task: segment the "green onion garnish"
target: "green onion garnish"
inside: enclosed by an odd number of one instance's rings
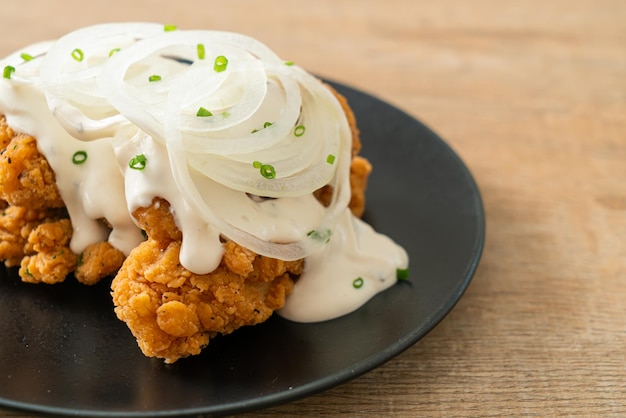
[[[297,137],[301,137],[305,132],[305,126],[303,125],[299,125],[295,127],[294,131],[294,135]]]
[[[267,179],[273,179],[276,177],[276,173],[275,168],[271,165],[267,164],[263,164],[260,168],[260,172],[263,177]]]
[[[326,161],[327,163],[332,165],[334,163],[336,156],[332,154],[329,154],[326,159]]]
[[[292,61],[286,61],[284,64],[287,66],[293,66],[295,63]]]
[[[120,51],[120,48],[114,48],[110,50],[108,56],[109,54],[109,58],[110,57],[116,53]]]
[[[154,74],[156,75],[150,75],[148,79],[149,82],[156,82],[161,80],[162,79],[160,75]]]
[[[405,269],[397,269],[396,271],[398,280],[407,280],[409,276],[409,269],[407,268]]]
[[[164,29],[165,33],[166,32],[176,31],[178,26],[170,24],[166,24],[163,29]]]
[[[362,277],[357,277],[359,278],[354,279],[353,283],[353,287],[357,289],[361,288],[364,284],[364,281]]]
[[[10,79],[12,75],[15,71],[15,67],[8,65],[4,67],[3,72],[3,77],[7,79]]]
[[[332,230],[330,229],[320,231],[316,230],[312,230],[307,233],[307,236],[317,241],[323,241],[326,243],[328,243],[332,234]]]
[[[273,123],[271,122],[266,121],[263,126],[263,129],[267,128],[273,125]],[[259,131],[259,129],[254,129],[250,132],[253,134]]]
[[[265,178],[269,179],[273,179],[276,177],[276,173],[275,169],[272,165],[268,164],[263,164],[262,162],[258,161],[254,161],[252,164],[255,169],[259,169],[261,175]]]
[[[228,60],[225,56],[219,55],[221,56],[216,57],[214,64],[214,71],[217,72],[222,72],[226,70],[228,64]]]
[[[197,43],[197,53],[198,57],[200,60],[204,60],[205,58],[205,48],[204,44],[199,43],[198,45]]]
[[[144,154],[138,154],[129,161],[129,167],[132,169],[137,170],[141,170],[145,169],[147,161],[147,160]]]
[[[27,53],[21,53],[20,56],[23,60],[27,62],[28,61],[32,60],[34,57],[31,55]]]
[[[203,107],[200,107],[197,112],[196,115],[196,116],[201,117],[206,117],[213,116],[213,114],[207,109]]]
[[[83,61],[84,57],[84,54],[82,50],[78,48],[75,48],[71,53],[72,58],[77,61],[79,62]]]
[[[86,162],[88,156],[86,151],[81,150],[76,152],[72,155],[72,160],[73,164],[78,165],[82,164]]]

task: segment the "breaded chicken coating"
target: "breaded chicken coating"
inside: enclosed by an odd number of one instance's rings
[[[32,232],[40,225],[59,220],[61,212],[57,209],[30,209],[23,207],[7,206],[1,211],[0,222],[0,259],[5,260],[6,266],[13,266],[20,265],[22,258],[28,253],[32,251],[29,241]]]
[[[76,279],[83,284],[91,285],[96,283],[105,277],[112,276],[116,273],[126,258],[124,254],[107,242],[100,242],[90,245],[79,255],[77,267],[74,273]]]
[[[135,212],[135,216],[148,235],[148,239],[133,250],[112,282],[112,295],[117,316],[127,324],[145,355],[164,359],[166,363],[172,363],[181,358],[197,354],[218,334],[228,334],[243,326],[261,323],[270,317],[275,310],[283,306],[286,298],[293,288],[293,277],[301,273],[303,265],[302,260],[287,262],[258,255],[230,241],[223,243],[225,252],[219,267],[209,274],[195,274],[181,266],[179,259],[181,242],[180,235],[166,201],[156,198],[150,208],[142,208]]]
[[[63,207],[64,205],[55,182],[55,175],[44,156],[38,150],[35,138],[22,134],[14,134],[6,146],[0,153],[0,198],[6,200],[10,205],[27,207],[32,209],[53,208]]]
[[[4,150],[8,144],[14,136],[14,133],[12,129],[8,124],[4,115],[0,115],[0,150]]]
[[[78,256],[69,250],[69,238],[72,234],[69,219],[62,219],[54,222],[39,224],[29,235],[27,249],[27,253],[33,253],[23,258],[21,262],[20,275],[23,281],[31,283],[43,283],[52,284],[64,281],[68,274],[76,268]]]
[[[38,151],[36,139],[31,136],[15,132],[8,124],[4,116],[0,115],[0,200],[2,215],[0,219],[0,258],[8,266],[21,265],[19,273],[23,281],[31,283],[45,283],[50,284],[62,282],[70,273],[75,272],[76,279],[85,284],[93,284],[117,271],[124,260],[124,254],[105,242],[92,244],[80,255],[72,252],[69,246],[73,230],[55,181],[55,175],[44,156]]]

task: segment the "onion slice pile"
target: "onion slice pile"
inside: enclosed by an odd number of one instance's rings
[[[113,137],[117,147],[126,139],[120,133],[132,124],[166,147],[173,179],[187,204],[207,223],[218,229],[221,234],[260,254],[286,260],[306,257],[323,243],[305,235],[300,240],[285,243],[267,241],[224,220],[211,207],[211,202],[199,190],[198,179],[206,178],[239,193],[278,199],[305,196],[326,185],[333,186],[333,195],[329,206],[325,208],[317,230],[331,229],[337,218],[347,207],[350,197],[349,176],[352,140],[348,121],[338,100],[322,82],[297,66],[282,60],[262,43],[244,35],[217,31],[166,31],[163,25],[147,23],[115,23],[88,27],[69,34],[45,48],[47,52],[40,67],[40,81],[51,111],[64,128],[75,138],[85,141]]]

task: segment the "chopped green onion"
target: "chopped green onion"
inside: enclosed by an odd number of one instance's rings
[[[83,61],[84,57],[84,53],[81,49],[77,48],[75,48],[71,53],[72,58],[75,60],[79,62]]]
[[[145,169],[147,161],[147,160],[144,154],[138,154],[129,161],[129,167],[132,169],[137,170],[141,170]]]
[[[110,57],[121,50],[121,48],[114,48],[110,50],[108,56],[109,54],[109,58]]]
[[[207,109],[203,107],[200,107],[197,112],[196,115],[196,116],[201,117],[206,117],[213,116],[213,114]]]
[[[320,231],[316,230],[312,230],[307,233],[307,236],[317,241],[323,241],[326,243],[328,243],[332,234],[332,230],[330,229],[325,229],[327,230]]]
[[[263,130],[264,129],[269,127],[274,124],[271,122],[266,121],[263,126]],[[255,133],[259,131],[259,129],[254,129],[250,132],[254,134]]]
[[[28,61],[32,60],[34,57],[31,55],[27,53],[21,53],[20,56],[23,60],[27,62]]]
[[[154,74],[156,75],[150,75],[148,79],[149,82],[156,82],[161,80],[162,79],[160,75]]]
[[[357,289],[361,288],[364,284],[364,281],[362,277],[357,277],[359,278],[354,279],[353,283],[353,287]]]
[[[295,63],[292,61],[286,61],[284,64],[287,66],[293,66]]]
[[[263,164],[260,168],[260,172],[263,177],[267,179],[273,179],[276,177],[276,173],[275,168],[271,165],[267,164]]]
[[[303,125],[299,125],[295,127],[294,131],[294,135],[297,137],[301,137],[305,132],[305,126]]]
[[[76,152],[72,155],[72,160],[73,164],[78,165],[82,164],[86,162],[88,156],[86,151],[81,150]]]
[[[327,163],[332,165],[334,163],[336,156],[332,154],[329,154],[326,159],[326,161]]]
[[[214,64],[214,71],[217,72],[222,72],[226,70],[228,64],[228,60],[225,56],[221,55],[217,57],[216,58]]]
[[[225,111],[222,113],[222,115],[225,119],[226,118],[230,116],[231,114],[229,112]]]
[[[409,269],[407,268],[405,269],[397,269],[396,271],[398,280],[407,280],[409,276]]]
[[[7,79],[10,79],[12,75],[15,71],[15,67],[8,65],[4,67],[3,73],[3,77]]]
[[[77,263],[77,267],[80,267],[83,263],[83,254],[85,253],[81,252],[78,257]]]
[[[204,60],[205,58],[205,48],[204,44],[200,43],[198,44],[197,45],[197,53],[198,57],[200,60]]]
[[[263,164],[259,161],[254,161],[253,163],[253,167],[257,169],[260,169],[262,165]]]
[[[170,24],[166,24],[163,29],[164,29],[165,33],[166,32],[176,31],[178,26]]]

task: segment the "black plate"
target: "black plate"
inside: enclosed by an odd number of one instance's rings
[[[54,286],[22,284],[13,269],[0,269],[0,406],[42,413],[87,416],[176,416],[188,414],[230,414],[288,402],[338,385],[377,367],[409,347],[435,326],[454,306],[471,280],[483,248],[485,223],[481,198],[473,178],[459,157],[432,131],[405,113],[371,96],[338,84],[337,89],[348,98],[355,112],[362,133],[363,151],[375,167],[369,184],[366,220],[378,230],[389,235],[406,248],[410,257],[410,282],[401,282],[376,297],[356,312],[335,320],[313,324],[293,323],[275,316],[264,324],[239,330],[233,334],[215,339],[200,356],[184,359],[172,365],[142,356],[126,326],[115,318],[107,282],[91,287],[80,286],[72,280]]]

